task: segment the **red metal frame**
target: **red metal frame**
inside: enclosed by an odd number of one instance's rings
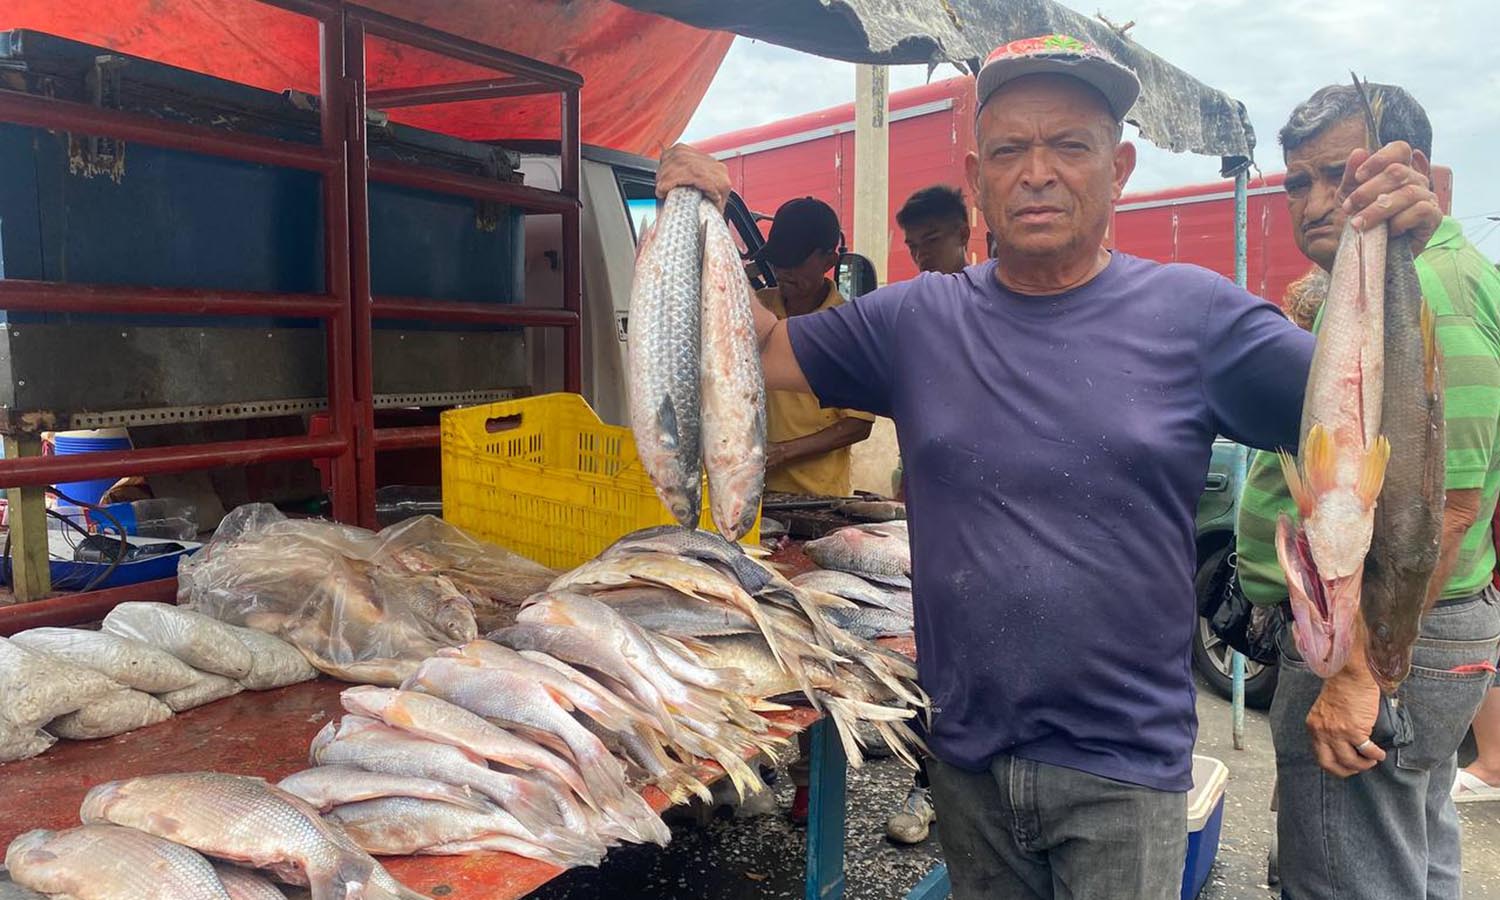
[[[437,445],[436,428],[374,429],[372,321],[377,318],[457,322],[503,327],[551,327],[564,329],[564,383],[569,392],[581,389],[581,291],[578,98],[582,80],[576,73],[339,0],[257,0],[319,21],[321,144],[316,146],[226,132],[0,89],[0,122],[120,138],[168,148],[319,172],[325,216],[325,294],[309,295],[65,284],[0,279],[0,309],[53,312],[303,317],[322,320],[326,333],[329,435],[213,443],[84,455],[0,460],[0,488],[127,475],[140,475],[295,459],[330,459],[334,518],[373,528],[376,452]],[[559,214],[563,221],[563,293],[561,309],[370,296],[368,186],[370,179],[512,205],[528,214]],[[403,164],[368,161],[364,114],[371,101],[394,107],[546,93],[561,96],[561,190],[555,192]],[[497,71],[496,78],[368,91],[365,70],[365,42],[375,36]]]

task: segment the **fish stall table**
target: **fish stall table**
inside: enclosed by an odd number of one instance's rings
[[[0,766],[0,847],[7,846],[16,835],[34,828],[60,829],[78,825],[78,809],[88,789],[101,782],[159,773],[209,770],[262,777],[274,782],[308,766],[308,748],[313,737],[328,721],[342,714],[338,694],[350,685],[324,678],[266,692],[244,692],[180,714],[165,722],[116,737],[94,741],[62,741],[46,754]],[[484,853],[468,856],[417,856],[381,858],[395,878],[426,895],[451,900],[509,900],[524,897],[564,871],[548,864],[503,853]],[[816,722],[816,712],[800,709],[769,717],[786,727],[801,731]],[[648,787],[643,795],[658,813],[670,805],[664,793]],[[707,780],[723,773],[715,767],[703,766],[699,775]],[[842,793],[840,789],[839,818],[842,822]],[[828,728],[833,746],[839,742]]]
[[[0,765],[0,848],[17,835],[33,828],[61,829],[78,824],[78,809],[88,788],[105,781],[169,772],[212,771],[262,777],[274,782],[308,766],[308,747],[320,728],[343,713],[338,696],[349,684],[326,678],[269,691],[241,693],[174,716],[165,722],[116,737],[94,741],[62,741],[40,757]],[[836,732],[811,709],[797,709],[768,715],[773,722],[793,731],[810,730],[811,756],[806,892],[807,900],[835,900],[843,896],[846,758]],[[452,900],[512,900],[524,897],[562,873],[557,867],[507,853],[481,853],[476,855],[383,857],[384,866],[401,882],[427,895]],[[771,557],[790,576],[814,568],[796,542],[788,542]],[[948,894],[946,872],[941,866],[920,883],[907,900],[935,900]],[[915,643],[910,638],[881,640],[880,644],[914,659]],[[664,793],[649,787],[642,794],[658,813],[670,804]],[[704,781],[716,780],[723,771],[707,762],[697,772]]]

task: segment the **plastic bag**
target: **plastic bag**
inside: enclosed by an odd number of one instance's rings
[[[179,567],[179,603],[216,619],[279,636],[295,645],[316,668],[347,681],[395,686],[419,663],[442,647],[460,645],[478,636],[474,605],[497,606],[488,594],[456,584],[452,572],[470,566],[486,580],[500,579],[502,571],[537,580],[545,570],[497,548],[481,544],[431,517],[403,522],[380,534],[317,520],[291,520],[265,504],[242,506],[226,517],[212,541]]]
[[[56,742],[56,738],[42,731],[35,729],[17,729],[0,721],[0,762],[7,762],[29,758],[44,752]]]
[[[273,689],[317,678],[318,672],[295,646],[280,638],[254,629],[237,626],[225,626],[234,630],[235,634],[250,650],[254,658],[251,672],[239,681],[246,689],[258,691]]]
[[[73,740],[89,740],[109,737],[165,721],[173,715],[173,709],[149,693],[126,688],[115,692],[88,704],[78,710],[55,719],[47,725],[46,730],[57,737]]]
[[[197,674],[193,668],[170,654],[143,642],[111,633],[80,629],[47,627],[26,630],[11,637],[13,642],[27,648],[43,652],[76,665],[98,672],[128,687],[147,693],[158,693],[180,689],[196,682]]]
[[[249,675],[254,661],[250,650],[235,636],[234,632],[213,618],[169,604],[142,602],[127,602],[117,606],[104,618],[103,629],[108,632],[141,641],[164,650],[195,669],[237,679]]]
[[[199,679],[195,684],[183,689],[157,695],[157,699],[164,703],[173,713],[178,713],[237,694],[244,690],[243,685],[235,679],[208,672],[199,672]]]
[[[73,711],[120,688],[120,684],[94,671],[82,668],[47,654],[34,651],[0,637],[0,725],[25,736],[53,719]]]

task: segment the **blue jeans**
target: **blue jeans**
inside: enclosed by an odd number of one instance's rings
[[[929,758],[927,765],[939,835],[956,900],[1178,900],[1186,851],[1186,795],[1128,784],[1066,768],[1005,756],[993,760],[989,772],[972,773]]]
[[[1456,752],[1493,679],[1483,665],[1495,660],[1500,634],[1500,610],[1491,591],[1438,605],[1426,614],[1414,649],[1412,673],[1396,693],[1413,726],[1413,743],[1390,752],[1379,766],[1346,780],[1325,772],[1316,763],[1305,721],[1323,686],[1299,655],[1289,628],[1283,635],[1281,671],[1270,717],[1277,761],[1277,845],[1284,900],[1461,900],[1460,836],[1458,819],[1450,794],[1456,766]]]

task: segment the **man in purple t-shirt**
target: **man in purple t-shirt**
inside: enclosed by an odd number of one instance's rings
[[[1188,265],[1162,265],[1101,249],[1111,208],[1134,167],[1134,147],[1121,141],[1123,118],[1140,91],[1135,74],[1077,39],[1056,35],[1012,43],[993,53],[977,77],[977,154],[967,160],[970,185],[996,242],[996,258],[949,275],[930,273],[884,288],[842,308],[782,322],[756,312],[768,389],[811,391],[824,405],[861,409],[894,419],[905,460],[920,676],[933,701],[931,781],[955,898],[1069,897],[1162,900],[1178,896],[1186,839],[1185,805],[1196,727],[1189,645],[1197,617],[1192,586],[1194,510],[1217,433],[1266,449],[1295,446],[1313,339],[1267,304],[1210,271]],[[1350,205],[1356,224],[1435,230],[1441,213],[1404,144],[1351,158]],[[728,192],[727,172],[709,156],[675,147],[663,157],[657,191],[688,183],[721,200]]]

